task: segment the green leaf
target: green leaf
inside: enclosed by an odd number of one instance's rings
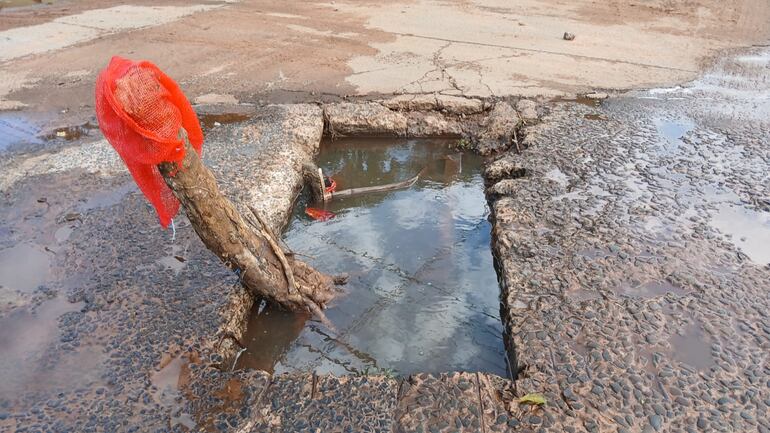
[[[542,394],[538,393],[530,393],[518,399],[519,404],[543,405],[547,404],[546,398]]]

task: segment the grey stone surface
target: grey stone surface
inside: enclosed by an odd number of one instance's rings
[[[425,113],[419,112],[408,113],[407,136],[412,137],[460,137],[464,134],[463,122],[457,119],[442,114],[438,112],[429,112]]]
[[[392,110],[378,103],[365,103],[361,104],[345,102],[341,103],[324,105],[324,114],[328,130],[333,136],[372,135],[406,136],[408,125],[407,116],[403,113]]]
[[[508,422],[518,422],[508,412],[508,405],[505,401],[509,396],[510,382],[491,375],[471,373],[443,373],[438,375],[422,374],[412,376],[402,383],[400,400],[394,414],[398,427],[395,432],[453,432],[506,431],[509,427]]]
[[[770,422],[764,400],[768,396],[770,344],[770,271],[767,245],[750,242],[770,235],[763,198],[770,196],[770,155],[766,138],[770,129],[770,103],[759,95],[767,90],[766,74],[767,52],[730,58],[687,88],[635,93],[596,104],[564,103],[554,105],[542,124],[526,129],[528,147],[520,154],[510,152],[487,168],[494,217],[493,248],[501,270],[507,348],[518,369],[517,393],[542,392],[550,403],[541,416],[522,419],[522,424],[543,429],[550,415],[553,421],[546,431],[686,431],[691,428],[712,431],[754,431]],[[762,90],[756,93],[742,91],[749,88]],[[525,176],[512,175],[523,168]]]
[[[265,396],[263,405],[259,410],[257,419],[251,432],[293,432],[304,431],[343,432],[388,432],[393,430],[393,420],[392,413],[397,403],[398,380],[378,376],[345,376],[341,377],[325,376],[274,376],[272,384]]]
[[[538,118],[537,103],[531,100],[525,99],[520,99],[516,105],[516,109],[519,115],[523,121],[528,122],[535,122]]]
[[[458,137],[471,134],[485,118],[483,101],[469,98],[417,95],[402,95],[378,102],[328,104],[324,106],[324,118],[326,119],[328,132],[333,136],[380,136],[384,135],[403,137]]]
[[[464,116],[478,114],[482,113],[486,107],[485,102],[481,99],[466,97],[438,94],[432,95],[416,94],[404,94],[380,101],[382,105],[392,110],[401,111],[441,111],[448,114]]]
[[[237,204],[248,204],[260,211],[275,232],[280,232],[288,220],[295,197],[302,187],[301,169],[303,164],[312,162],[317,154],[323,133],[323,117],[321,108],[309,104],[270,105],[258,111],[254,117],[235,128],[225,126],[215,131],[207,138],[212,142],[204,154],[204,161],[214,172],[221,187],[225,189]]]
[[[506,102],[502,101],[495,104],[482,124],[477,140],[475,150],[482,155],[490,155],[507,149],[511,146],[516,130],[520,124],[520,120],[516,111]]]

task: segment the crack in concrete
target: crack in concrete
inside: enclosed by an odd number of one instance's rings
[[[605,58],[601,57],[567,53],[558,51],[538,49],[498,44],[452,39],[407,33],[392,32],[392,34],[405,37],[410,37],[461,44],[522,51],[539,53],[543,54],[556,55],[574,58],[606,62],[616,64],[624,64],[642,67],[672,71],[692,73],[696,73],[698,71],[686,69],[660,65]]]

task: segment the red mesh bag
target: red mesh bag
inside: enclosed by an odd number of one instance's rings
[[[156,210],[162,227],[166,228],[179,210],[179,202],[165,182],[157,167],[160,162],[179,162],[185,157],[185,146],[180,134],[180,128],[184,128],[191,144],[199,155],[202,150],[203,136],[198,119],[189,102],[177,84],[152,63],[146,61],[134,62],[116,55],[96,79],[95,106],[99,126],[104,136],[122,158],[139,188]]]

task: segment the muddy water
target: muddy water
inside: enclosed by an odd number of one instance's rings
[[[490,250],[490,227],[480,171],[482,160],[475,156],[455,153],[447,140],[422,141],[382,139],[350,140],[323,144],[319,165],[337,181],[339,189],[377,185],[406,180],[426,167],[425,175],[409,190],[375,194],[334,201],[325,208],[336,217],[326,222],[314,221],[303,215],[307,202],[301,199],[285,235],[285,243],[315,266],[329,273],[349,273],[350,279],[345,292],[326,312],[339,331],[335,335],[307,317],[256,306],[245,338],[248,348],[236,365],[278,372],[311,370],[332,374],[389,372],[402,374],[420,371],[436,372],[454,370],[487,371],[506,376],[499,310],[499,291]]]
[[[61,333],[59,325],[62,316],[79,310],[83,304],[69,302],[60,297],[45,301],[39,307],[18,309],[5,316],[0,318],[0,348],[0,402],[15,402],[23,407],[35,401],[36,396],[53,396],[57,390],[69,390],[75,387],[84,388],[99,381],[101,372],[99,366],[101,359],[101,351],[94,346],[82,347],[77,351],[57,352],[53,348],[67,337]],[[24,402],[16,400],[21,396],[28,397]]]

